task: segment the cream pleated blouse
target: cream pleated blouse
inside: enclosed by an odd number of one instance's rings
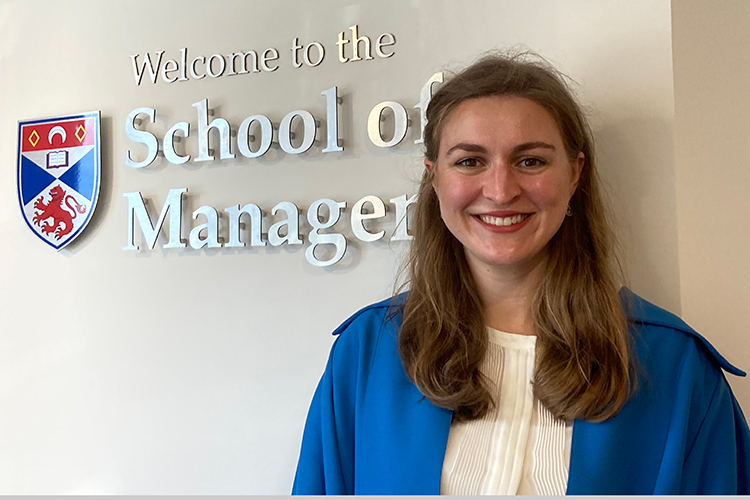
[[[494,399],[498,404],[485,418],[461,423],[453,423],[450,430],[441,479],[441,494],[456,495],[506,495],[510,494],[547,495],[564,495],[567,486],[572,434],[572,425],[555,418],[533,395],[531,383],[534,369],[536,337],[506,333],[489,328],[490,345],[480,370],[495,383]]]

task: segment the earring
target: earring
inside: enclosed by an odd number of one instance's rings
[[[566,216],[570,217],[571,216],[573,215],[573,212],[571,207],[570,204],[568,204],[566,212]]]

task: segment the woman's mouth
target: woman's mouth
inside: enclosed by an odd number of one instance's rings
[[[478,215],[477,217],[484,223],[500,227],[506,226],[510,226],[522,222],[528,218],[532,214],[516,214],[516,215],[505,217],[499,217],[488,215]]]

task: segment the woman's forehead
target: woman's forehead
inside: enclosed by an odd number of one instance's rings
[[[562,146],[563,141],[558,125],[548,110],[531,99],[515,96],[490,96],[465,100],[456,106],[445,118],[440,136],[440,151],[444,154],[460,143],[474,145],[474,149],[496,147],[509,147],[521,143],[539,142]]]

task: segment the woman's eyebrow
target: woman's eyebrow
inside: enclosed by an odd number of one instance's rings
[[[532,142],[529,142],[517,145],[513,148],[513,152],[516,153],[529,150],[534,149],[540,148],[549,149],[553,151],[556,149],[554,145],[540,141],[536,141]]]
[[[528,142],[517,145],[512,150],[514,154],[525,151],[539,148],[548,149],[553,151],[556,149],[554,145],[541,141],[531,141],[533,142]],[[482,145],[471,143],[458,143],[447,150],[445,154],[448,155],[457,150],[480,153],[487,153],[487,149]]]
[[[477,144],[467,143],[458,143],[449,149],[445,154],[447,155],[451,153],[455,150],[461,150],[471,152],[486,153],[487,149],[483,146]]]

